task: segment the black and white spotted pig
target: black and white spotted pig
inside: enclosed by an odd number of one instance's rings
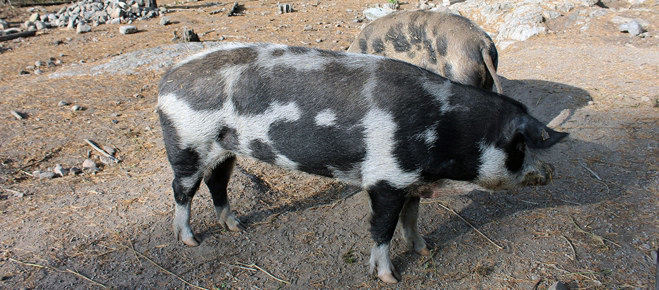
[[[399,59],[433,71],[452,80],[465,84],[491,90],[494,84],[498,93],[502,93],[501,84],[496,73],[498,58],[496,47],[487,33],[467,18],[446,12],[420,11],[399,11],[380,18],[367,25],[349,47],[348,52],[375,54]]]
[[[466,181],[491,190],[507,189],[520,185],[546,184],[552,172],[551,166],[534,159],[531,149],[548,148],[567,135],[548,128],[528,114],[523,105],[507,97],[475,88],[454,83],[434,73],[407,63],[378,56],[328,51],[271,44],[245,44],[233,43],[189,58],[168,71],[160,84],[158,107],[167,154],[174,173],[173,187],[175,200],[174,232],[187,246],[199,245],[189,224],[192,198],[203,180],[209,188],[220,223],[231,231],[241,230],[241,223],[231,212],[227,196],[227,185],[237,155],[247,156],[290,169],[336,178],[363,187],[371,198],[371,233],[375,242],[369,262],[384,282],[397,282],[389,256],[389,245],[398,221],[405,239],[418,253],[429,254],[428,248],[417,230],[417,214],[420,196],[429,196],[448,180]]]

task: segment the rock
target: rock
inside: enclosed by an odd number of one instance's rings
[[[79,175],[83,173],[83,172],[80,168],[74,167],[73,167],[68,171],[68,175]]]
[[[61,177],[68,175],[69,170],[63,168],[61,164],[56,164],[54,168],[53,167],[53,172],[57,175]]]
[[[56,177],[56,174],[53,172],[48,171],[44,172],[38,170],[33,172],[33,176],[36,178],[41,179],[51,179]]]
[[[121,19],[119,18],[115,18],[111,20],[110,23],[111,24],[119,24],[121,23]]]
[[[12,115],[18,120],[22,120],[25,119],[25,114],[14,110],[11,110],[10,113]]]
[[[121,26],[120,26],[119,30],[121,34],[132,34],[138,32],[138,30],[136,26],[130,25],[123,25]]]
[[[34,22],[38,20],[40,20],[40,15],[38,13],[34,13],[29,17],[29,21],[32,22]]]
[[[117,163],[116,161],[106,156],[100,156],[99,158],[100,162],[106,165],[110,166]]]
[[[622,24],[619,27],[619,31],[623,32],[627,32],[632,35],[635,36],[640,34],[644,32],[645,31],[641,25],[635,20],[632,20],[632,21]]]
[[[71,104],[65,101],[60,101],[58,104],[58,106],[67,106]]]
[[[291,4],[278,4],[278,13],[280,14],[289,13],[293,12],[293,9]]]
[[[393,12],[394,12],[394,10],[389,8],[385,8],[377,7],[375,8],[369,8],[363,11],[363,15],[369,20],[372,21],[379,18],[387,15]]]
[[[82,165],[83,170],[90,170],[95,171],[99,168],[97,168],[97,164],[91,159],[85,159]]]
[[[71,110],[75,112],[75,111],[79,111],[83,109],[79,106],[77,105],[75,105],[71,107]]]
[[[162,17],[160,20],[159,24],[165,26],[169,24],[170,24],[170,19],[167,17]]]
[[[76,32],[76,33],[80,34],[90,32],[92,29],[91,25],[80,23],[77,25]]]
[[[39,75],[43,73],[43,71],[39,69],[36,69],[34,72],[34,74]]]
[[[34,24],[37,30],[43,30],[47,28],[47,25],[42,21],[38,20],[34,22]]]
[[[105,151],[112,156],[116,156],[115,155],[117,151],[115,148],[110,146],[104,145],[103,148],[104,152]]]
[[[183,38],[184,41],[187,42],[200,42],[199,36],[195,33],[193,29],[184,29]]]
[[[558,281],[556,282],[547,289],[549,290],[569,290],[569,289],[566,284],[560,281]]]
[[[9,23],[6,21],[2,19],[0,19],[0,29],[4,30],[9,28]]]

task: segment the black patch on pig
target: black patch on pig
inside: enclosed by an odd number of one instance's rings
[[[210,53],[202,58],[192,60],[168,71],[160,83],[160,95],[170,94],[174,94],[179,98],[185,101],[193,109],[198,111],[205,110],[218,110],[222,107],[225,97],[223,93],[225,84],[224,80],[217,76],[220,70],[237,65],[252,63],[257,59],[257,52],[250,47],[227,50],[220,50]]]
[[[437,62],[436,52],[435,51],[432,45],[432,41],[425,39],[423,42],[424,47],[427,51],[428,52],[429,62],[432,64],[436,64]]]
[[[223,149],[229,150],[233,150],[237,149],[240,144],[238,134],[235,128],[224,126],[219,130],[219,132],[216,139]]]
[[[251,140],[248,146],[249,149],[252,150],[252,156],[260,160],[270,163],[274,163],[276,157],[271,146],[259,139],[254,139],[256,140]]]
[[[452,79],[453,74],[452,69],[453,69],[451,64],[447,62],[447,63],[444,64],[443,69],[443,74],[446,78],[451,79]]]
[[[446,37],[442,35],[443,36],[438,36],[436,39],[436,49],[437,53],[441,56],[446,56],[447,54],[447,48],[448,46],[447,39]]]
[[[421,43],[427,39],[425,29],[425,25],[415,25],[415,21],[413,19],[411,24],[410,22],[408,29],[409,29],[410,38],[410,42],[413,44]]]
[[[406,36],[402,31],[403,24],[401,23],[391,27],[385,35],[385,39],[392,44],[395,51],[399,52],[408,51],[411,47],[410,43],[407,41]]]
[[[385,49],[384,43],[382,39],[378,37],[378,38],[373,39],[372,44],[373,52],[378,53],[382,53]]]
[[[288,47],[289,51],[295,54],[305,54],[309,52],[310,50],[310,48],[302,47]]]
[[[284,49],[276,49],[272,51],[271,55],[274,57],[279,57],[284,55],[285,51]]]
[[[367,40],[364,38],[360,39],[359,40],[359,45],[361,53],[366,54],[368,50],[368,47]]]
[[[508,170],[512,172],[517,172],[522,169],[523,164],[525,156],[525,143],[523,135],[517,133],[509,143],[504,146],[504,152],[506,152],[507,158],[505,164]]]

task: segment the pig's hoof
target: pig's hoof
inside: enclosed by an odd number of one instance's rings
[[[231,214],[229,216],[228,214],[224,220],[225,221],[221,221],[224,227],[230,231],[232,231],[236,232],[245,230],[245,226],[241,224],[241,222]]]
[[[379,279],[384,282],[390,284],[398,283],[398,279],[393,275],[394,274],[390,272],[388,273],[379,273],[378,276]]]
[[[188,246],[194,247],[199,246],[199,241],[193,236],[185,238],[183,238],[181,239],[183,243],[187,245]]]
[[[424,256],[428,256],[431,255],[431,251],[425,246],[423,248],[416,250],[417,253]]]

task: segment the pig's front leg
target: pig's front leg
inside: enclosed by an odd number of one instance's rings
[[[399,279],[395,276],[399,276],[395,271],[389,255],[390,243],[393,235],[402,209],[405,201],[405,191],[403,190],[394,188],[385,181],[381,181],[370,187],[367,191],[371,201],[371,233],[375,244],[372,249],[370,260],[370,270],[372,274],[376,270],[378,278],[384,282],[389,283],[397,283]]]

